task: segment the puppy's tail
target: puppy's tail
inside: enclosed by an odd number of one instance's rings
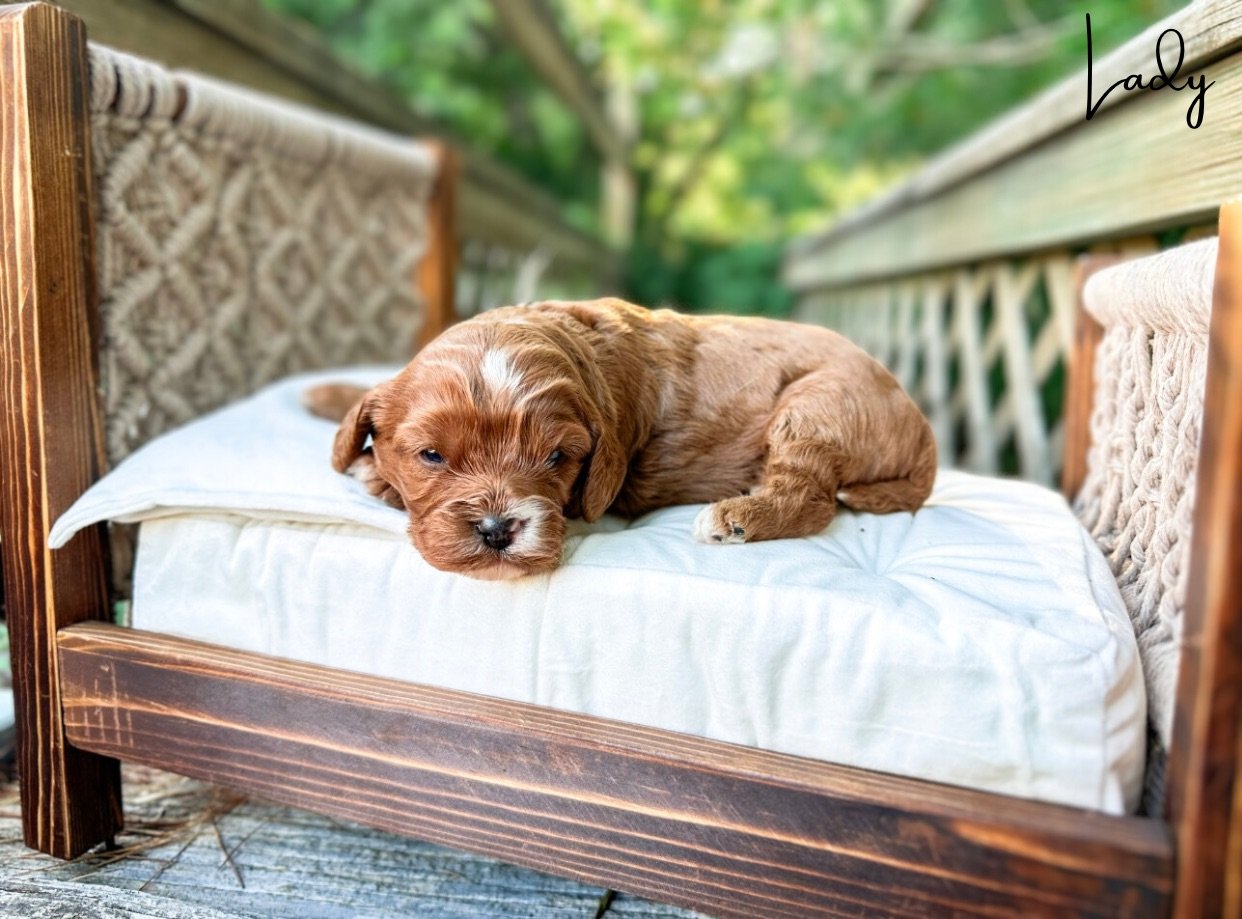
[[[367,393],[369,389],[346,383],[326,383],[309,388],[303,393],[302,404],[312,415],[338,423],[342,421],[348,413]]]

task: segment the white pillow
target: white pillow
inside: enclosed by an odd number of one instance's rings
[[[702,546],[690,534],[697,507],[672,507],[630,522],[612,518],[572,527],[565,565],[548,575],[495,584],[439,572],[425,563],[405,538],[406,514],[384,506],[328,466],[334,425],[310,417],[299,404],[302,390],[320,380],[347,379],[369,386],[396,368],[295,377],[153,442],[92,488],[53,528],[55,545],[96,519],[144,520],[134,584],[134,625],[266,653],[571,710],[851,765],[1114,812],[1134,808],[1140,791],[1145,745],[1145,698],[1132,628],[1107,565],[1057,493],[1029,484],[942,470],[929,505],[916,514],[868,515],[843,511],[826,531],[812,538],[733,546]]]
[[[78,529],[102,520],[134,522],[193,509],[229,510],[249,517],[330,522],[350,521],[397,533],[405,532],[405,514],[372,498],[355,479],[335,473],[329,463],[335,425],[309,415],[300,400],[306,389],[320,382],[341,381],[368,387],[396,375],[400,366],[356,368],[298,375],[271,385],[251,397],[204,416],[143,446],[87,491],[54,525],[49,538],[52,549],[64,545]]]

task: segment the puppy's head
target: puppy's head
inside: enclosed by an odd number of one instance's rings
[[[370,449],[376,474],[399,493],[410,516],[409,535],[427,562],[440,569],[487,579],[505,579],[549,571],[560,563],[568,515],[595,520],[611,505],[623,482],[627,460],[614,429],[616,408],[585,341],[563,322],[527,311],[504,310],[453,328],[422,351],[395,379],[370,391],[346,416],[334,442],[333,466],[344,473]]]

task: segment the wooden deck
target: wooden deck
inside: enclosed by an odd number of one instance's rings
[[[116,851],[96,853],[65,863],[33,852],[22,845],[15,783],[0,785],[0,915],[50,919],[62,917],[149,917],[153,919],[224,919],[234,917],[293,917],[299,919],[417,916],[421,919],[470,919],[474,917],[528,917],[544,919],[693,917],[698,914],[618,894],[605,907],[600,889],[296,810],[249,799],[206,784],[139,767],[125,767],[124,786],[127,827]]]

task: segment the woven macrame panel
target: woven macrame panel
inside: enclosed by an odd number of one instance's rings
[[[289,373],[338,365],[408,360],[423,311],[414,279],[425,244],[425,207],[434,177],[434,158],[419,145],[191,75],[172,73],[146,62],[94,46],[91,53],[93,161],[96,197],[97,267],[101,299],[101,380],[109,460],[114,464],[151,438]]]
[[[1088,474],[1075,505],[1080,517],[1107,556],[1133,620],[1147,682],[1150,718],[1165,748],[1171,740],[1188,568],[1207,358],[1217,239],[1208,239],[1099,272],[1090,279],[1084,291],[1084,306],[1106,329],[1097,351]]]

